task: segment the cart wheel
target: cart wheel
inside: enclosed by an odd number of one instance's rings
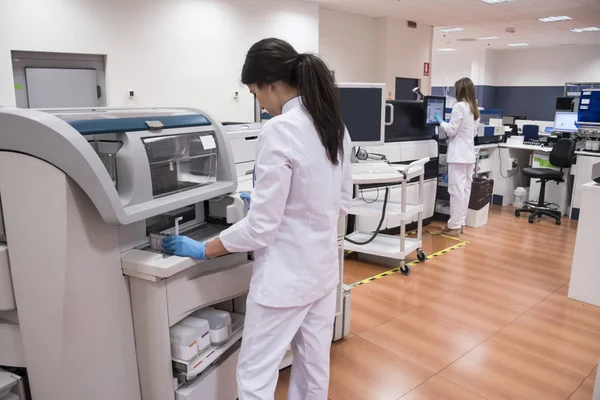
[[[417,249],[417,258],[419,262],[423,263],[427,260],[427,256],[425,252],[421,249]]]
[[[403,261],[400,265],[400,272],[404,275],[406,276],[410,274],[411,270],[410,266]]]
[[[528,219],[528,221],[531,225],[532,224],[535,222],[535,218],[534,216],[530,216]]]
[[[521,214],[520,211],[516,210],[518,211],[515,211],[515,215],[516,217],[520,217]]]

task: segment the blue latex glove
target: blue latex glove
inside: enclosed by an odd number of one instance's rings
[[[442,123],[443,121],[442,117],[438,114],[437,113],[434,117],[437,122]]]
[[[163,248],[165,251],[181,257],[188,257],[200,260],[207,260],[205,253],[206,243],[197,241],[185,236],[170,236],[163,238]]]
[[[251,194],[245,192],[241,192],[240,195],[241,198],[246,202],[248,209],[249,210],[250,210]]]

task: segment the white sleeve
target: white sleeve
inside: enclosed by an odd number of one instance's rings
[[[279,228],[287,201],[291,184],[292,172],[292,150],[288,135],[277,121],[273,120],[265,125],[259,137],[257,156],[255,164],[255,186],[252,194],[251,207],[246,218],[245,218],[220,234],[220,238],[225,249],[230,252],[245,252],[254,251],[268,246],[273,240]]]
[[[346,216],[351,208],[353,193],[353,185],[351,171],[351,163],[350,159],[352,148],[347,130],[346,130],[343,144],[344,152],[344,156],[342,160],[343,175],[342,177],[340,217]]]
[[[456,136],[460,127],[464,114],[463,109],[458,102],[453,108],[451,115],[450,122],[448,123],[442,121],[441,126],[444,130],[447,136],[450,137]]]

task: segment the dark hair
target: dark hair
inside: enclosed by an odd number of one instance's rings
[[[343,156],[343,143],[345,128],[342,120],[340,94],[334,79],[326,64],[317,56],[310,54],[299,54],[288,42],[274,38],[268,38],[260,41],[253,45],[248,52],[242,71],[242,83],[246,85],[256,84],[260,87],[276,82],[281,81],[297,89],[304,107],[311,117],[321,142],[325,148],[329,160],[335,165],[339,164],[338,156]]]

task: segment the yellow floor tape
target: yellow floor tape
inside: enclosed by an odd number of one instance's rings
[[[444,249],[430,255],[428,255],[427,259],[432,259],[438,257],[456,249],[464,247],[470,243],[469,241],[462,241],[456,237],[452,237],[441,235],[443,237],[460,241],[460,243]],[[365,284],[399,272],[400,268],[399,267],[393,269],[374,276],[360,281],[350,285],[351,288],[355,287],[360,286]],[[411,267],[420,263],[417,259],[406,264]],[[441,234],[434,234],[436,233],[427,232],[434,235],[439,235]]]

